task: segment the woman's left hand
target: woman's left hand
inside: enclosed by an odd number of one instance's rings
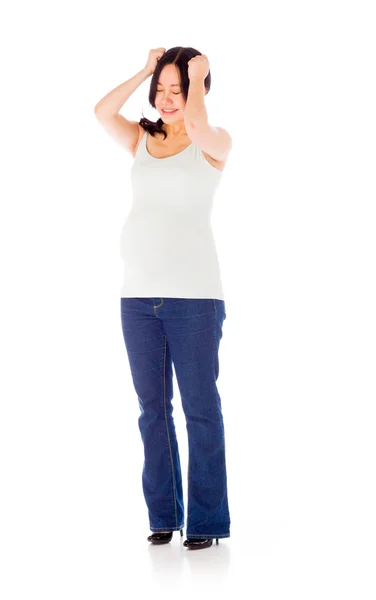
[[[198,55],[194,57],[188,61],[188,76],[190,80],[196,78],[204,80],[207,76],[209,72],[209,63],[208,59],[206,55],[202,54],[203,55]]]

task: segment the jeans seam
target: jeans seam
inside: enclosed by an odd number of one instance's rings
[[[154,312],[157,318],[161,318],[157,315],[156,309],[161,307],[162,306],[164,301],[163,302],[163,298],[161,298],[161,303],[158,305],[154,305]]]
[[[168,424],[166,406],[166,354],[167,338],[168,337],[164,336],[165,341],[164,362],[164,367],[163,371],[164,375],[164,403],[165,419],[167,435],[170,454],[171,464],[172,476],[173,494],[174,500],[175,518],[177,524],[177,516],[176,495],[175,480],[174,473],[174,469],[172,453],[171,446]]]

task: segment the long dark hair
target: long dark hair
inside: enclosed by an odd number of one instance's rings
[[[157,65],[151,79],[149,95],[149,103],[155,109],[155,100],[158,80],[162,69],[168,64],[175,64],[180,73],[180,81],[182,88],[183,97],[186,103],[188,96],[189,83],[188,70],[188,63],[191,58],[198,55],[202,55],[202,53],[191,47],[173,47],[166,51],[158,61]],[[155,122],[151,121],[143,116],[138,123],[153,136],[157,133],[162,133],[166,140],[167,132],[162,129],[163,121],[161,117]],[[204,81],[204,86],[208,92],[211,86],[211,76],[210,71]]]

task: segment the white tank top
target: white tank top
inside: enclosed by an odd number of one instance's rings
[[[215,192],[220,182],[222,172],[209,163],[198,146],[192,143],[180,153],[164,158],[155,158],[150,155],[145,144],[149,134],[145,131],[139,144],[131,170],[131,180],[133,191],[133,203],[121,231],[121,255],[124,265],[121,297],[148,297],[207,298],[224,300],[219,264],[210,221]]]

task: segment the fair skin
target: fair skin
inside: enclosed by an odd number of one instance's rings
[[[159,77],[159,82],[157,86],[157,91],[155,101],[156,108],[159,112],[161,117],[164,122],[163,128],[167,133],[169,138],[174,141],[183,137],[188,137],[184,122],[184,110],[186,102],[184,100],[180,83],[179,72],[176,66],[172,64],[168,64],[163,69]],[[162,111],[163,108],[170,109],[177,109],[177,112],[170,114],[164,114]],[[206,96],[207,91],[204,92]]]
[[[208,125],[201,128],[192,129],[189,124],[185,125],[185,108],[187,103],[184,99],[180,79],[180,72],[174,64],[166,64],[160,73],[156,89],[155,106],[163,122],[162,128],[167,134],[166,139],[159,133],[155,137],[148,135],[147,150],[153,157],[162,158],[179,153],[189,146],[191,142],[200,147],[205,158],[216,169],[223,171],[227,160],[227,155],[225,151],[228,146],[228,134],[224,129]],[[138,142],[133,152],[134,158],[144,130],[140,127]],[[172,113],[163,113],[163,108],[177,110]],[[204,89],[205,96],[209,91]],[[190,60],[190,66],[194,59]]]

